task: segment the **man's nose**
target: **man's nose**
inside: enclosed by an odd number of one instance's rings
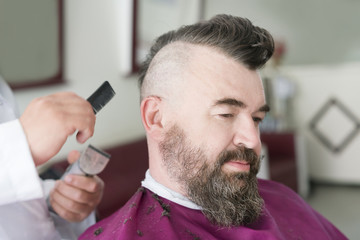
[[[261,143],[260,139],[259,128],[257,124],[254,121],[252,117],[245,117],[238,119],[237,124],[235,124],[234,128],[234,136],[233,141],[234,145],[239,146],[243,146],[250,149],[256,149]]]

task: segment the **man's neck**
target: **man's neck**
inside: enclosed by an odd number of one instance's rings
[[[147,170],[145,179],[142,182],[142,186],[146,188],[160,196],[185,207],[193,209],[201,210],[201,207],[197,205],[190,200],[186,197],[179,193],[170,189],[163,185],[159,183],[150,175],[150,171],[148,170]]]

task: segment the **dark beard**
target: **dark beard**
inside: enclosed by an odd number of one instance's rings
[[[263,203],[263,201],[258,192],[256,176],[242,173],[226,174],[219,168],[212,171],[208,166],[204,165],[204,169],[198,172],[200,173],[188,181],[187,190],[188,197],[195,203],[203,208],[202,211],[210,221],[219,225],[227,227],[246,225],[255,222],[261,214]]]
[[[256,175],[259,169],[260,159],[253,150],[245,148],[239,148],[233,151],[225,151],[220,154],[213,166],[209,165],[204,153],[201,148],[194,148],[187,139],[184,132],[179,127],[175,125],[167,132],[164,140],[160,145],[160,150],[162,154],[164,163],[168,171],[168,175],[183,186],[188,198],[201,207],[204,214],[212,223],[226,227],[246,225],[255,222],[261,214],[263,205],[263,201],[258,192]],[[233,159],[241,159],[247,161],[250,165],[250,173],[234,173],[228,174],[222,171],[223,164]]]

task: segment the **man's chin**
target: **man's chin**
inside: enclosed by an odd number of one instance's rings
[[[239,173],[224,173],[223,178],[226,183],[227,181],[227,186],[231,187],[234,191],[238,191],[242,194],[249,191],[249,189],[252,189],[252,191],[258,191],[257,186],[257,181],[256,176],[252,176],[254,175],[250,173],[237,172]]]
[[[221,167],[206,176],[198,177],[188,182],[187,191],[189,197],[193,202],[202,207],[204,213],[210,221],[220,226],[227,227],[245,225],[252,223],[258,218],[261,212],[263,202],[258,193],[256,177],[252,172],[230,171],[229,172]]]
[[[225,178],[232,179],[237,179],[241,180],[248,179],[250,175],[250,173],[246,171],[240,171],[231,169],[231,170],[225,168],[223,169],[222,170],[222,174],[227,177]]]

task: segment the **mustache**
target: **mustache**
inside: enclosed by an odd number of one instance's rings
[[[238,160],[242,160],[247,162],[250,166],[251,171],[257,173],[259,170],[260,165],[261,157],[257,155],[253,149],[247,148],[242,146],[234,150],[226,150],[220,153],[217,162],[218,167],[220,167],[224,164],[230,161]]]

